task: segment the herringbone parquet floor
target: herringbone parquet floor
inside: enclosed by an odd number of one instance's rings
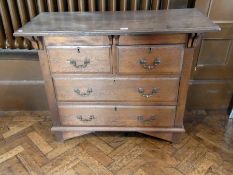
[[[181,144],[174,144],[137,133],[95,133],[76,138],[60,143],[56,142],[50,131],[51,120],[48,112],[5,112],[0,114],[0,174],[4,174],[8,175],[13,174],[65,174],[70,175],[74,174],[87,175],[97,174],[102,175],[118,174],[119,175],[165,175],[169,174],[174,175],[233,175],[233,125],[232,121],[228,120],[226,115],[221,113],[208,113],[208,115],[188,113],[187,115],[185,125],[187,132],[182,140]]]

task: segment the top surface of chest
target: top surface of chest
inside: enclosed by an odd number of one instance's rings
[[[33,19],[16,32],[13,34],[16,36],[33,36],[76,35],[117,35],[140,34],[182,33],[199,33],[211,31],[215,31],[220,30],[219,26],[213,23],[205,16],[202,13],[195,9],[178,9],[174,10],[145,11],[141,11],[113,12],[96,12],[92,13],[86,12],[71,12],[42,13]]]

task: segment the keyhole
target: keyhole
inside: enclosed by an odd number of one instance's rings
[[[117,111],[117,107],[115,107],[114,110]]]
[[[148,51],[150,54],[152,52],[152,48],[149,48]]]
[[[77,48],[77,52],[80,53],[80,48]]]

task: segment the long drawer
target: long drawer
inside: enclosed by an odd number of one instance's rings
[[[146,101],[155,102],[176,102],[177,98],[179,82],[179,78],[143,78],[115,77],[117,78],[109,77],[105,77],[101,78],[95,77],[96,78],[88,77],[82,78],[79,76],[55,76],[54,79],[57,100],[60,101],[127,101],[135,101],[148,102]]]
[[[180,74],[182,66],[184,45],[139,45],[137,46],[118,46],[118,59],[119,73],[134,74]]]
[[[61,125],[72,126],[135,126],[146,127],[150,126],[165,127],[170,127],[174,125],[175,112],[176,108],[175,106],[123,106],[101,105],[77,105],[71,104],[73,105],[59,105],[59,112],[61,120]]]
[[[55,47],[49,47],[48,49],[48,53],[50,64],[51,72],[54,73],[110,73],[111,71],[110,47],[111,46],[57,46]]]

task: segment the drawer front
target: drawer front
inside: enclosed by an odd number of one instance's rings
[[[64,45],[68,46],[73,45],[73,46],[94,45],[108,45],[112,42],[112,38],[107,36],[64,36],[48,36],[44,37],[45,46],[59,46]]]
[[[179,82],[179,78],[69,78],[54,78],[56,92],[56,96],[58,101],[136,101],[147,102],[145,101],[154,102],[176,102]]]
[[[149,74],[153,73],[158,74],[180,74],[182,68],[183,54],[184,47],[183,45],[179,45],[153,46],[147,46],[143,45],[145,46],[119,46],[118,49],[119,71],[119,73],[134,74]]]
[[[160,34],[158,35],[124,35],[126,36],[122,35],[119,38],[119,45],[134,45],[151,44],[185,44],[187,41],[187,34]]]
[[[95,73],[99,72],[106,73],[111,72],[110,57],[110,47],[108,46],[65,46],[61,47],[50,47],[48,48],[48,52],[51,70],[51,72],[56,73]]]
[[[135,126],[146,127],[150,126],[165,127],[170,127],[174,125],[175,112],[176,110],[175,106],[156,106],[158,107],[152,106],[110,106],[106,105],[104,106],[96,105],[98,106],[88,105],[59,105],[59,113],[61,117],[61,124],[63,125],[72,126],[76,125],[77,126]]]

